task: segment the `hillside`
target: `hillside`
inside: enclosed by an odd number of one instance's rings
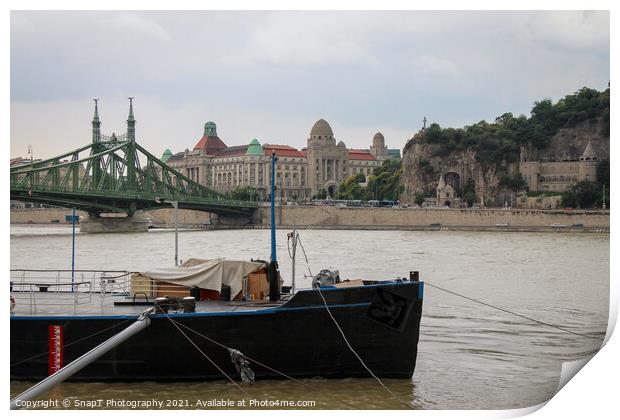
[[[521,148],[526,148],[540,159],[575,160],[580,156],[589,140],[601,160],[609,160],[609,138],[610,126],[609,105],[610,89],[601,92],[584,87],[574,94],[568,95],[555,103],[547,99],[535,102],[529,118],[524,115],[515,117],[510,113],[503,114],[492,123],[484,121],[461,128],[442,128],[437,124],[432,124],[408,141],[403,151],[403,169],[402,184],[405,188],[400,201],[414,203],[416,195],[434,196],[439,175],[453,173],[459,175],[457,193],[461,195],[469,188],[477,198],[482,197],[486,200],[491,200],[499,194],[507,192],[516,192],[523,185],[517,170]]]

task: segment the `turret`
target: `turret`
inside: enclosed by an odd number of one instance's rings
[[[100,132],[101,123],[99,118],[98,109],[98,100],[100,99],[93,99],[95,103],[94,116],[93,115],[92,126],[92,142],[95,143],[100,142],[101,136],[101,130]]]
[[[442,172],[440,176],[440,180],[438,181],[437,190],[443,189],[446,185],[444,177]]]
[[[207,137],[217,137],[217,132],[216,125],[214,122],[210,121],[204,124],[204,136]]]
[[[588,142],[581,157],[580,156],[580,161],[598,161],[598,157],[595,155],[591,142],[591,140],[588,140]]]
[[[596,170],[598,165],[598,158],[594,152],[594,150],[590,140],[589,139],[584,151],[579,160],[579,181],[589,181],[596,182],[597,178]]]
[[[388,155],[388,151],[385,145],[385,140],[383,135],[381,132],[377,132],[373,138],[372,145],[370,148],[370,152],[376,159],[381,161],[387,159]]]
[[[135,126],[136,122],[134,118],[133,109],[133,101],[134,97],[129,97],[130,105],[128,118],[127,123],[127,140],[130,141],[135,141]]]
[[[385,140],[383,134],[380,132],[378,132],[374,135],[373,140],[373,147],[376,149],[381,149],[385,148]]]

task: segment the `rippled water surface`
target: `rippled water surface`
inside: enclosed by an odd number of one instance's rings
[[[562,361],[584,358],[599,349],[606,330],[609,299],[609,235],[586,234],[481,232],[341,231],[302,230],[300,234],[313,273],[323,268],[339,269],[342,278],[387,278],[407,276],[410,270],[419,270],[426,286],[416,370],[411,380],[385,380],[385,384],[402,399],[421,409],[498,409],[530,406],[548,400],[557,388]],[[76,269],[140,270],[174,264],[174,232],[158,230],[140,234],[78,234]],[[317,408],[403,408],[400,404],[372,379],[323,380],[316,378],[304,380],[307,386],[287,381],[261,381],[247,389],[253,398],[261,400],[314,400]],[[220,398],[239,400],[245,397],[232,385],[223,381],[206,383],[124,383],[102,384],[65,383],[52,392],[56,398],[97,398],[210,400]],[[11,226],[11,268],[71,268],[71,229],[63,226]],[[269,232],[265,230],[241,230],[237,231],[180,231],[180,258],[269,258]],[[527,316],[600,339],[585,338],[531,322],[431,287],[436,285]],[[278,255],[284,279],[290,279],[291,266],[286,247],[286,231],[279,231]],[[300,277],[307,269],[302,253],[298,250],[297,285],[310,286],[310,280]],[[15,395],[32,384],[11,382],[11,394]]]

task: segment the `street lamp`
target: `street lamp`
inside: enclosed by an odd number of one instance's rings
[[[30,188],[29,195],[33,194],[32,193],[32,190],[34,186],[34,173],[33,169],[34,169],[33,155],[32,151],[32,147],[29,143],[28,148],[28,154],[30,155],[31,171],[32,171],[30,175]]]
[[[175,254],[174,256],[175,266],[178,266],[178,210],[178,201],[167,201],[175,208],[174,215],[175,240]],[[158,204],[162,204],[166,202],[166,200],[156,196],[155,200]]]

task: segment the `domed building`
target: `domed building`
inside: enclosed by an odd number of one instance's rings
[[[167,149],[163,152],[162,156],[160,160],[164,163],[166,163],[172,156],[172,152],[168,149]]]
[[[270,144],[262,144],[255,138],[249,144],[228,147],[218,136],[216,124],[210,121],[205,124],[203,135],[191,150],[187,149],[183,152],[172,155],[168,149],[164,154],[168,164],[193,180],[221,192],[227,192],[236,188],[249,186],[257,188],[265,201],[269,196],[271,176],[271,156],[274,152],[278,158],[276,170],[277,199],[288,200],[308,200],[322,191],[334,198],[339,186],[350,175],[361,173],[367,176],[385,160],[389,158],[383,135],[376,133],[369,149],[348,149],[343,141],[337,141],[330,125],[325,119],[318,119],[311,128],[307,141],[307,147],[301,150],[286,145]]]
[[[204,151],[208,155],[214,155],[219,151],[223,150],[227,148],[226,144],[217,136],[217,128],[215,122],[210,121],[206,123],[205,122],[203,135],[194,147],[193,151],[199,150]]]
[[[383,135],[381,132],[377,132],[373,138],[372,145],[370,148],[370,152],[375,158],[379,159],[383,158],[383,160],[387,159],[388,155],[388,149],[385,144],[385,140]]]
[[[309,174],[308,184],[313,195],[325,190],[328,196],[334,197],[339,185],[346,177],[346,170],[348,155],[345,144],[341,141],[337,143],[330,125],[323,119],[319,119],[312,127],[307,142],[307,147],[306,151]]]
[[[310,134],[310,138],[315,139],[333,139],[333,132],[328,122],[323,119],[319,119],[315,123],[311,129]]]

